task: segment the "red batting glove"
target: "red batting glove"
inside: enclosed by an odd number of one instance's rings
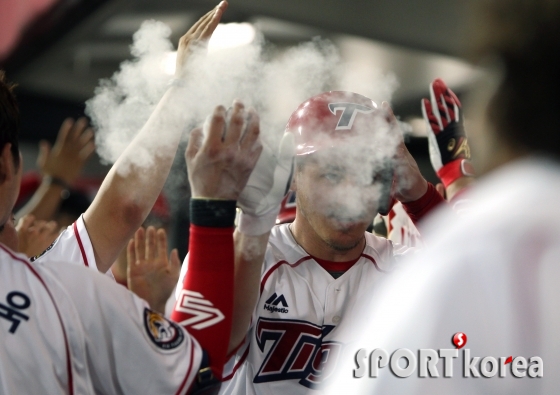
[[[430,157],[431,162],[434,169],[446,188],[452,183],[463,176],[474,176],[474,170],[470,162],[470,150],[460,114],[461,104],[457,97],[445,84],[441,79],[435,79],[430,85],[430,100],[424,98],[421,105],[424,118],[428,125],[428,134]]]

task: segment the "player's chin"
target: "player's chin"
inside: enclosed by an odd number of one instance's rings
[[[340,251],[347,251],[351,250],[361,243],[363,236],[363,231],[359,237],[347,235],[342,235],[344,236],[336,235],[339,237],[333,236],[325,240],[328,245],[335,250]]]
[[[325,241],[333,248],[340,251],[349,250],[353,248],[361,242],[364,236],[364,233],[367,228],[368,224],[367,222],[345,221],[331,221],[329,228],[329,234]]]

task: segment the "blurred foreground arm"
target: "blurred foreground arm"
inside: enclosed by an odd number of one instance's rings
[[[100,272],[106,272],[113,263],[120,252],[150,212],[167,178],[186,123],[186,109],[177,107],[176,102],[180,102],[183,88],[175,85],[169,88],[144,126],[112,167],[102,184],[94,201],[84,215],[84,221],[93,246],[97,265]],[[176,79],[184,78],[186,71],[185,66],[193,46],[204,46],[217,26],[223,13],[227,7],[227,2],[221,2],[218,6],[201,18],[180,40],[178,49]],[[134,161],[141,156],[150,163],[141,165]],[[166,133],[162,139],[162,131]]]

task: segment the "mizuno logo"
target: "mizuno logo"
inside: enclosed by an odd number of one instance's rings
[[[277,296],[277,294],[275,293],[269,297],[265,303],[264,308],[264,309],[269,311],[271,312],[288,313],[289,310],[287,308],[289,307],[285,299],[284,295]],[[283,307],[277,307],[280,303]]]
[[[192,317],[177,323],[186,327],[190,327],[197,330],[204,329],[215,324],[216,324],[224,319],[223,313],[218,309],[208,300],[204,299],[203,295],[197,292],[186,290],[182,290],[177,301],[176,308],[175,306],[176,311],[194,315]]]

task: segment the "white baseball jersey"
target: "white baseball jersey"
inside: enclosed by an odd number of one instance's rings
[[[83,215],[81,215],[72,225],[68,226],[50,246],[43,252],[39,255],[31,258],[31,261],[45,262],[62,261],[81,265],[97,271],[97,267],[91,242],[84,223]]]
[[[357,367],[352,356],[341,364],[338,377],[330,389],[329,394],[421,394],[557,394],[560,387],[560,313],[560,210],[558,206],[560,195],[560,163],[541,159],[526,159],[506,166],[489,175],[470,191],[471,204],[468,215],[453,219],[449,213],[441,212],[425,224],[423,235],[427,246],[426,250],[412,258],[409,265],[383,282],[364,313],[366,319],[354,323],[361,332],[353,352],[363,347],[367,355],[375,349],[382,348],[390,355],[399,348],[408,349],[416,356],[416,368],[409,377],[397,378],[388,366],[380,370],[377,378],[369,378],[369,364],[362,379],[353,378],[353,372]],[[420,362],[419,349],[456,349],[451,339],[458,332],[465,333],[457,358],[452,360],[451,378],[443,378],[444,362],[440,357],[436,366],[439,378],[419,378]],[[543,362],[539,370],[539,359]]]
[[[413,247],[422,247],[423,245],[420,233],[405,210],[401,202],[397,201],[390,211],[386,219],[388,223],[387,230],[388,228],[388,238],[394,242],[400,244]]]
[[[372,291],[377,280],[393,269],[395,256],[412,250],[395,244],[388,240],[365,232],[366,246],[359,260],[341,276],[335,279],[296,243],[287,224],[274,227],[269,240],[261,279],[260,294],[246,339],[224,370],[226,380],[223,384],[221,394],[302,394],[316,389],[331,376],[346,345],[345,335],[339,329],[339,324],[348,318],[357,302]]]
[[[148,308],[147,303],[103,275],[73,264],[62,262],[29,262],[24,255],[15,253],[0,244],[0,395],[43,394],[185,394],[200,367],[202,352],[199,345],[183,328]]]

